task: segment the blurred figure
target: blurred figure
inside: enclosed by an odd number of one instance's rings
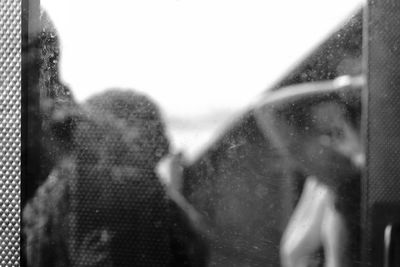
[[[169,199],[155,172],[155,168],[160,159],[168,153],[169,146],[158,109],[148,98],[132,91],[111,90],[105,93],[93,97],[85,103],[81,109],[70,110],[59,115],[57,122],[49,127],[54,131],[63,133],[66,149],[64,155],[47,180],[39,189],[35,197],[24,211],[25,232],[27,237],[27,251],[30,266],[203,266],[200,255],[205,251],[185,214]],[[65,127],[62,122],[70,125],[72,120],[74,127]]]
[[[123,246],[133,255],[143,255],[144,243],[149,243],[148,252],[152,262],[149,266],[167,266],[167,261],[172,261],[174,266],[190,266],[196,264],[188,254],[195,253],[194,249],[191,245],[195,238],[195,233],[191,228],[189,222],[184,220],[186,215],[178,210],[174,203],[167,198],[167,193],[155,172],[158,162],[169,152],[169,143],[165,135],[164,126],[159,112],[156,106],[146,97],[131,91],[111,90],[105,93],[91,98],[87,103],[87,107],[96,113],[101,110],[111,114],[114,121],[126,130],[122,139],[130,145],[129,150],[135,150],[123,152],[124,158],[129,156],[129,160],[125,163],[136,166],[136,183],[126,189],[131,191],[120,197],[125,209],[131,209],[131,215],[125,215],[127,221],[132,224],[136,220],[138,225],[129,230],[115,230],[121,235],[120,244],[113,245],[120,253]],[[145,210],[155,212],[158,217],[157,221],[158,227],[153,229]],[[137,231],[131,235],[137,237],[123,240],[131,231]],[[121,216],[115,209],[112,215],[116,218]],[[121,229],[121,221],[116,225],[116,229]],[[132,253],[132,248],[139,249],[138,253]],[[162,256],[161,251],[168,251],[168,255]],[[122,190],[117,190],[114,194],[121,195]],[[139,265],[140,259],[131,258]],[[147,194],[153,190],[155,195],[151,196]],[[140,201],[136,199],[140,196],[144,199]],[[143,241],[139,242],[138,238],[142,237]],[[113,238],[117,243],[118,236]],[[158,240],[163,237],[168,237],[164,240]],[[120,159],[117,164],[122,164]],[[138,182],[142,180],[147,183]],[[156,233],[167,230],[163,233]],[[148,229],[147,233],[144,229]]]
[[[135,159],[136,164],[142,164],[144,169],[147,166],[157,180],[153,181],[153,188],[163,186],[163,191],[158,193],[166,199],[167,208],[160,209],[160,212],[166,212],[170,224],[166,226],[169,230],[170,238],[170,242],[172,249],[172,266],[204,266],[206,261],[206,248],[194,223],[198,221],[192,219],[194,211],[189,204],[185,202],[188,205],[182,205],[184,199],[180,193],[179,184],[181,183],[182,175],[180,171],[182,160],[182,154],[172,157],[174,162],[172,170],[173,184],[161,182],[162,177],[155,175],[160,162],[165,162],[172,158],[169,153],[169,143],[165,135],[164,125],[157,107],[147,97],[130,91],[114,90],[110,90],[102,94],[92,97],[87,103],[92,110],[100,109],[109,112],[115,116],[117,120],[122,118],[121,124],[125,124],[127,128],[125,139],[135,141],[138,147],[140,147],[139,158]]]
[[[339,267],[352,266],[351,244],[357,237],[353,233],[351,217],[355,215],[350,213],[357,213],[359,202],[353,203],[354,197],[359,197],[359,185],[360,170],[364,165],[364,154],[360,134],[358,117],[355,122],[351,122],[349,112],[344,112],[345,108],[333,103],[320,104],[312,110],[312,117],[317,132],[322,133],[317,139],[313,136],[304,140],[303,149],[305,153],[304,162],[309,168],[308,173],[315,173],[306,179],[301,197],[283,235],[281,245],[281,261],[283,267],[302,267],[312,266],[312,256],[322,247],[325,260],[324,267]]]
[[[81,246],[89,234],[98,231],[100,241],[103,235],[107,237],[109,250],[109,258],[114,266],[131,266],[133,262],[137,266],[167,266],[172,259],[172,253],[170,246],[169,226],[170,222],[168,204],[164,190],[154,171],[157,162],[167,153],[169,145],[163,130],[163,124],[157,108],[148,98],[132,91],[110,90],[104,93],[94,96],[85,103],[83,108],[89,116],[90,121],[79,123],[75,132],[77,175],[71,182],[71,199],[75,200],[75,204],[71,203],[71,211],[75,216],[75,222],[70,225],[73,232],[71,243],[77,251],[82,251]],[[87,257],[77,258],[73,256],[77,264],[87,260]],[[71,255],[80,255],[73,251]]]

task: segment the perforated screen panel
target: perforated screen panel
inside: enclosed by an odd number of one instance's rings
[[[21,84],[20,80],[21,56],[20,50],[21,32],[20,19],[21,5],[21,1],[17,0],[3,0],[0,6],[0,91],[0,138],[1,142],[0,157],[0,223],[1,227],[0,238],[0,266],[19,266],[19,242],[20,180],[20,141],[21,129],[20,119],[21,99],[20,88]]]
[[[365,98],[367,135],[366,143],[368,168],[363,189],[364,205],[364,220],[363,224],[366,228],[364,234],[364,265],[383,266],[383,249],[384,227],[389,223],[400,220],[400,209],[393,207],[400,202],[400,181],[399,177],[400,169],[400,121],[399,117],[400,111],[400,16],[400,1],[384,0],[382,1],[370,1],[367,12],[366,45],[366,61],[368,80],[368,93]]]

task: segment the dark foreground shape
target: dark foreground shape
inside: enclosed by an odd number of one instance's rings
[[[24,211],[25,231],[28,241],[27,250],[30,266],[203,266],[196,257],[205,250],[195,232],[191,227],[184,214],[168,199],[164,189],[155,173],[155,167],[158,162],[168,151],[168,141],[164,135],[163,126],[158,110],[149,99],[133,92],[114,90],[100,96],[95,96],[82,107],[65,112],[57,122],[51,125],[52,132],[64,133],[63,142],[68,144],[64,154],[45,183],[39,189],[34,199]],[[63,122],[74,127],[64,127]],[[62,129],[71,129],[70,134]]]

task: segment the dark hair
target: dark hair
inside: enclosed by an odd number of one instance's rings
[[[161,158],[165,156],[169,150],[169,142],[165,133],[165,128],[159,110],[154,102],[148,97],[132,90],[111,89],[103,93],[94,96],[87,101],[84,105],[92,112],[104,118],[106,114],[112,120],[119,123],[122,127],[126,127],[126,136],[130,136],[131,145],[136,145],[141,156],[140,162],[150,166],[155,166]]]

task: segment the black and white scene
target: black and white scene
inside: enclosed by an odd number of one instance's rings
[[[396,175],[400,170],[400,125],[397,121],[400,79],[400,1],[331,0],[277,1],[177,0],[119,1],[91,0],[42,0],[23,2],[22,54],[23,140],[21,195],[21,266],[28,267],[181,267],[323,267],[400,266],[400,181]]]

